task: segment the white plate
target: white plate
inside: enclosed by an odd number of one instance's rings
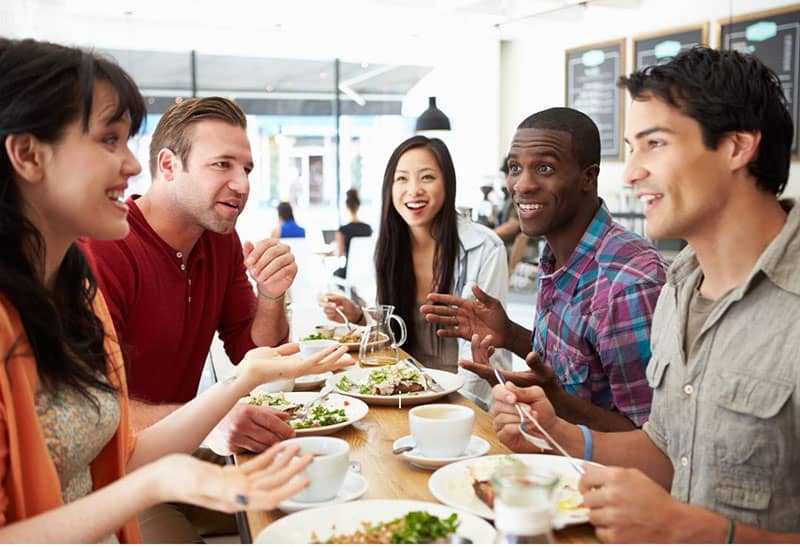
[[[328,378],[332,376],[332,372],[324,372],[326,373],[308,375],[302,376],[295,379],[294,384],[294,389],[300,391],[314,390],[318,389],[324,385]]]
[[[327,505],[339,504],[357,499],[365,493],[368,487],[368,480],[362,474],[348,470],[343,485],[335,497],[329,500],[320,502],[300,502],[289,499],[285,500],[278,505],[278,508],[285,513],[293,513],[299,511]]]
[[[303,436],[327,434],[336,432],[362,419],[368,412],[368,406],[363,402],[355,398],[335,393],[331,393],[323,404],[330,409],[343,408],[348,419],[344,422],[332,425],[326,426],[295,430],[297,436]],[[303,404],[315,398],[318,394],[317,392],[290,392],[282,394],[287,400],[293,403]],[[247,402],[249,398],[243,398],[243,402]],[[270,395],[281,395],[281,393],[274,393]]]
[[[460,525],[456,533],[468,538],[474,543],[488,544],[496,542],[496,530],[487,522],[473,515],[434,503],[409,500],[362,500],[352,502],[306,510],[286,516],[274,522],[262,531],[255,539],[255,543],[274,543],[309,544],[313,531],[322,542],[334,534],[351,533],[361,528],[362,522],[368,521],[373,524],[389,521],[402,516],[411,511],[425,511],[441,518],[447,518],[453,513],[457,513]]]
[[[482,456],[486,454],[490,449],[490,444],[485,440],[478,436],[472,435],[464,454],[455,457],[445,458],[439,457],[435,458],[424,456],[415,448],[399,455],[410,462],[414,466],[424,469],[433,470],[454,462]],[[405,446],[410,446],[414,444],[413,437],[409,435],[396,440],[393,445],[393,449]]]
[[[430,402],[446,396],[459,390],[464,385],[464,379],[456,374],[434,369],[424,368],[423,370],[433,378],[444,389],[441,393],[428,390],[398,395],[382,395],[362,394],[357,391],[344,391],[336,387],[336,391],[349,396],[358,398],[370,404],[381,405],[410,406]],[[366,380],[370,372],[381,367],[354,367],[349,370],[335,374],[328,382],[332,382],[335,387],[341,379],[346,374],[350,380],[357,384]]]
[[[472,485],[473,475],[478,480],[488,480],[498,467],[511,459],[537,469],[551,471],[562,477],[558,487],[557,501],[564,503],[572,502],[581,503],[583,499],[577,489],[579,476],[563,456],[536,454],[510,454],[508,455],[493,455],[449,464],[434,472],[429,479],[428,485],[431,493],[436,499],[449,506],[467,511],[488,519],[494,519],[494,512],[475,495]],[[559,529],[572,524],[588,522],[588,508],[566,509],[560,507],[553,522],[554,528]]]

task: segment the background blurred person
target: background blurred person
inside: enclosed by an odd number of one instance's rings
[[[345,265],[334,271],[334,275],[342,278],[346,278],[347,270],[347,261],[349,258],[349,253],[350,243],[353,237],[368,237],[372,235],[373,231],[369,224],[361,221],[358,217],[358,212],[361,203],[359,197],[358,190],[350,188],[346,193],[346,199],[345,203],[351,217],[350,222],[339,227],[336,236],[336,242],[338,255],[345,257]]]
[[[297,347],[256,348],[245,356],[237,378],[214,386],[201,396],[135,437],[129,420],[126,376],[111,317],[84,255],[75,242],[79,238],[118,239],[128,234],[128,207],[121,199],[129,179],[141,170],[126,142],[138,130],[146,111],[143,99],[130,77],[116,64],[83,51],[42,42],[0,39],[0,226],[0,360],[0,478],[0,542],[9,543],[140,541],[136,516],[147,507],[167,501],[191,503],[226,512],[272,508],[304,487],[305,478],[292,479],[311,459],[307,457],[293,459],[297,451],[276,446],[246,466],[223,469],[188,456],[232,406],[258,384],[294,371],[299,374],[332,369],[342,352],[322,352],[305,361],[292,354]]]
[[[278,224],[273,230],[270,237],[274,239],[285,238],[304,238],[306,234],[305,229],[297,224],[294,218],[292,206],[287,202],[280,202],[277,208],[278,216]]]
[[[500,301],[505,302],[508,284],[506,253],[501,240],[490,230],[458,216],[455,206],[456,174],[450,154],[445,144],[440,139],[417,136],[406,140],[393,151],[386,168],[382,188],[382,215],[375,255],[378,303],[391,305],[408,326],[408,339],[404,348],[426,366],[457,373],[466,379],[462,393],[485,407],[490,402],[490,385],[475,374],[457,367],[458,360],[472,357],[469,343],[436,337],[435,328],[428,324],[419,310],[430,292],[437,291],[471,298],[471,287],[477,283]],[[328,294],[323,301],[323,309],[329,320],[342,321],[335,309],[340,309],[351,322],[364,324],[363,310],[344,296]],[[510,357],[504,353],[498,356],[499,366],[510,369]]]

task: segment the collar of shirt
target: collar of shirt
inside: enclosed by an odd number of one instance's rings
[[[779,202],[788,215],[785,224],[777,236],[767,247],[759,258],[750,274],[744,282],[730,293],[731,300],[739,300],[747,293],[759,273],[763,273],[767,277],[776,285],[785,290],[794,294],[800,295],[800,271],[795,266],[800,260],[800,207],[796,207],[796,202],[791,199],[784,199]],[[691,247],[687,247],[675,259],[667,274],[667,283],[673,286],[678,287],[691,280],[693,276],[699,275],[700,266],[696,256]]]
[[[568,294],[573,295],[583,274],[595,259],[596,250],[613,223],[611,216],[602,199],[600,199],[600,206],[568,261],[559,270],[554,270],[555,258],[548,244],[545,245],[540,258],[540,279],[550,279],[559,291]]]
[[[183,263],[183,257],[179,255],[178,251],[171,247],[152,227],[146,219],[135,201],[142,196],[134,193],[125,201],[129,208],[129,222],[135,222],[142,227],[147,234],[156,241],[166,254],[175,259],[175,262],[178,267]],[[187,268],[191,265],[201,262],[205,256],[205,245],[202,244],[203,239],[208,237],[209,231],[205,229],[200,239],[195,244],[185,262]]]

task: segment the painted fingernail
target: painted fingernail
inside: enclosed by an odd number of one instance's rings
[[[237,494],[235,498],[236,502],[240,505],[245,506],[248,504],[248,499],[245,495],[241,494]]]

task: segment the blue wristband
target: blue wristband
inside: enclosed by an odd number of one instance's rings
[[[593,451],[593,440],[591,432],[587,426],[578,423],[577,427],[580,428],[584,438],[584,443],[585,445],[583,459],[586,461],[592,461]]]

